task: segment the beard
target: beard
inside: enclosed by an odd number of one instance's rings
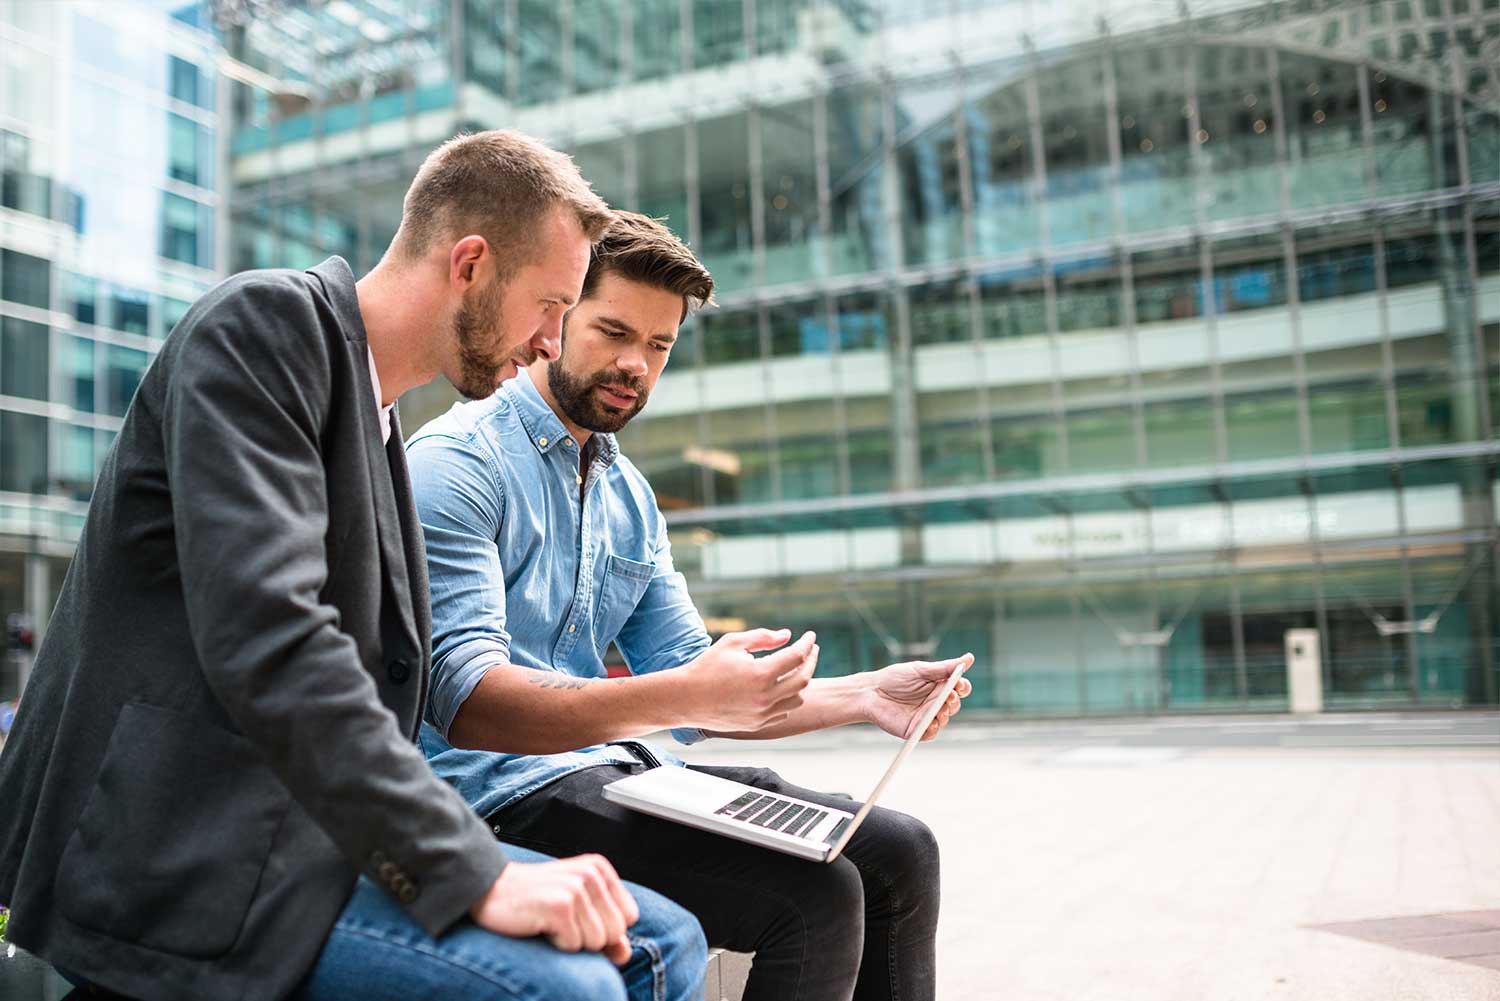
[[[519,366],[535,362],[535,353],[524,349],[515,356],[500,356],[495,349],[504,336],[499,333],[492,333],[503,308],[501,286],[497,280],[484,289],[465,296],[452,321],[453,334],[458,350],[459,373],[454,385],[460,394],[471,400],[484,399],[493,394],[500,384],[500,375],[507,363],[514,360]]]
[[[585,376],[576,375],[565,369],[566,348],[564,339],[564,357],[547,366],[547,380],[552,396],[567,418],[576,425],[589,431],[612,433],[620,430],[644,407],[650,393],[644,379],[608,370]],[[604,385],[627,389],[637,394],[631,406],[624,408],[615,407],[600,400],[595,390]]]

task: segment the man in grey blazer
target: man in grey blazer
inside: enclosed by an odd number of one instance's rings
[[[306,272],[258,271],[232,277],[202,297],[181,322],[146,375],[99,477],[87,520],[0,766],[0,901],[13,909],[9,937],[85,983],[149,1000],[343,996],[626,997],[625,985],[654,984],[638,996],[664,998],[664,966],[688,981],[702,970],[702,934],[662,899],[627,889],[600,857],[508,865],[507,853],[453,790],[436,778],[415,745],[430,669],[430,620],[422,536],[413,508],[394,399],[441,373],[468,397],[485,397],[530,359],[557,356],[562,314],[578,296],[591,248],[613,216],[565,157],[517,133],[491,132],[453,139],[427,158],[407,194],[400,231],[383,261],[359,283],[338,257]],[[665,948],[625,934],[640,910],[665,921]]]

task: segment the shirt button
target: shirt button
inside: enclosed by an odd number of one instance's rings
[[[583,484],[583,479],[581,475],[575,474],[575,483],[579,485]]]
[[[570,438],[566,438],[564,441],[564,446],[568,448],[574,447],[574,441]]]
[[[570,634],[576,631],[576,624],[570,623],[568,626],[567,630]]]
[[[543,447],[547,446],[549,439],[544,436],[538,439],[538,444]]]

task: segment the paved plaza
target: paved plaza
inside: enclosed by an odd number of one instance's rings
[[[974,712],[910,759],[888,793],[887,803],[925,818],[939,834],[944,850],[944,911],[939,944],[942,1001],[1500,1001],[1500,716],[1490,713],[1332,716],[1310,721],[1244,717],[1041,723],[988,722]],[[684,751],[691,760],[763,763],[804,784],[864,796],[895,752],[894,742],[863,727],[766,744],[714,741]],[[55,1001],[64,991],[7,964],[0,951],[0,996]]]
[[[944,910],[940,935],[940,999],[952,1001],[1481,1001],[1500,998],[1500,969],[1434,956],[1313,926],[1407,916],[1500,911],[1500,718],[1493,714],[1330,717],[1307,723],[1277,717],[1040,724],[960,723],[910,759],[888,793],[889,804],[925,818],[938,834],[944,849]],[[762,763],[803,784],[864,795],[881,774],[895,747],[873,732],[857,730],[759,745],[711,742],[686,752],[693,760]],[[1479,923],[1457,951],[1500,958],[1500,936]]]

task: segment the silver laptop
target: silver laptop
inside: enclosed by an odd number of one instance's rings
[[[681,767],[657,767],[604,786],[604,798],[628,808],[826,864],[836,860],[906,758],[910,755],[963,674],[964,664],[955,669],[905,741],[886,772],[856,814],[768,792],[755,787]]]

